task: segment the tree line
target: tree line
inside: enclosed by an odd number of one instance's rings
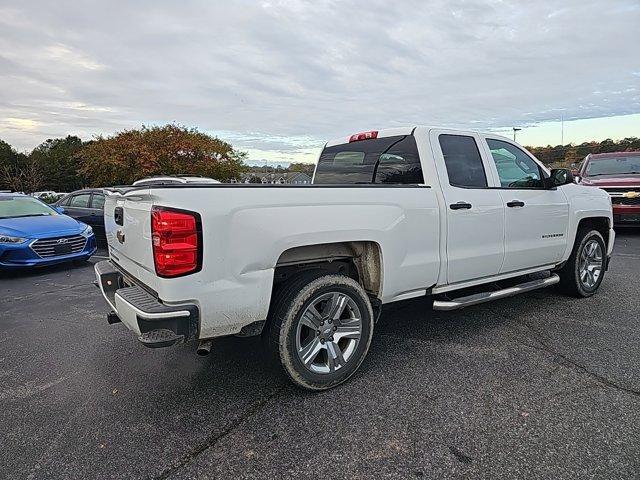
[[[121,131],[109,137],[99,136],[89,141],[83,141],[75,135],[47,140],[28,153],[19,153],[7,143],[0,139],[0,189],[29,192],[41,190],[53,190],[59,192],[67,192],[86,187],[98,187],[129,184],[141,178],[156,175],[194,175],[211,177],[223,182],[236,178],[247,168],[244,162],[247,154],[233,148],[231,144],[196,129],[173,124]]]
[[[576,145],[572,144],[540,147],[526,147],[534,156],[547,165],[558,167],[569,167],[580,162],[589,154],[620,152],[640,151],[640,138],[636,137],[629,137],[621,140],[615,141],[611,139],[606,139],[600,142],[593,141],[581,143]]]
[[[86,187],[97,187],[129,184],[140,178],[156,175],[197,175],[211,177],[223,182],[240,178],[241,173],[254,170],[259,173],[260,167],[249,167],[245,165],[246,153],[234,149],[231,144],[196,129],[173,124],[163,126],[143,127],[139,129],[125,130],[106,137],[100,136],[88,141],[82,141],[79,137],[70,135],[64,138],[48,139],[28,153],[19,153],[7,143],[0,139],[0,189],[29,192],[46,189],[61,192],[67,192]],[[579,162],[590,153],[604,153],[622,151],[640,151],[640,138],[631,137],[616,141],[609,139],[603,141],[541,147],[527,147],[539,160],[548,165],[568,167]],[[282,171],[301,171],[312,174],[313,165],[294,163]]]

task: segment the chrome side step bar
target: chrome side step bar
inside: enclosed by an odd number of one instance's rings
[[[489,292],[484,292],[454,299],[450,301],[436,300],[433,303],[433,310],[447,311],[454,310],[495,300],[512,296],[537,289],[547,287],[558,283],[561,280],[557,274],[552,274],[550,277],[527,282],[511,287],[500,290]]]

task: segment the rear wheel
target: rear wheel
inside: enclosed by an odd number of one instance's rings
[[[373,332],[374,317],[369,299],[363,288],[355,280],[343,275],[329,274],[318,270],[305,272],[294,278],[281,288],[274,299],[272,306],[267,334],[270,348],[291,380],[300,387],[312,390],[323,390],[331,388],[347,380],[358,368],[368,352]]]
[[[558,273],[560,277],[560,287],[568,294],[579,297],[587,297],[592,295],[596,292],[603,280],[606,264],[606,247],[603,236],[596,230],[580,229],[577,234],[575,244],[570,257],[566,264]]]

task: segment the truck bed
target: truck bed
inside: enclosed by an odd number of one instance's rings
[[[440,220],[438,203],[434,190],[427,186],[407,185],[325,185],[191,184],[134,187],[116,187],[109,189],[105,209],[105,227],[112,261],[166,304],[175,305],[186,302],[197,305],[203,317],[215,316],[218,336],[222,324],[226,334],[238,333],[245,324],[266,319],[270,301],[274,270],[284,252],[301,246],[363,241],[376,242],[385,258],[383,275],[381,298],[384,303],[408,295],[419,286],[424,290],[437,282],[440,266]],[[200,214],[203,241],[202,268],[199,272],[180,278],[161,278],[155,274],[151,235],[151,209],[155,206],[167,206]],[[122,207],[124,225],[116,225],[114,218],[115,207]],[[200,336],[207,337],[207,323],[203,321]],[[187,291],[194,298],[184,298]]]

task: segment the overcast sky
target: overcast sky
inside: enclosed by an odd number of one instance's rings
[[[327,139],[359,131],[410,124],[444,125],[485,130],[525,126],[519,141],[535,144],[560,143],[557,121],[563,115],[569,132],[565,141],[640,135],[640,0],[488,1],[320,1],[123,1],[11,2],[0,0],[0,138],[25,151],[48,138],[73,134],[86,138],[146,124],[175,122],[210,132],[249,152],[251,159],[314,161],[319,147]],[[573,122],[569,120],[620,117],[612,120]]]

